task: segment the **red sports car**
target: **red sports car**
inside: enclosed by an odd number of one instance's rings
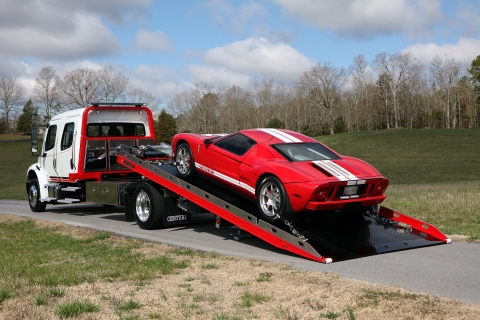
[[[388,180],[369,164],[356,158],[340,155],[328,147],[309,137],[293,131],[277,129],[248,129],[227,135],[205,135],[186,133],[179,133],[172,138],[172,145],[179,174],[184,178],[189,178],[199,174],[215,181],[239,193],[256,202],[261,217],[271,223],[283,219],[290,221],[294,220],[297,214],[325,211],[351,211],[381,203],[385,198],[384,193],[388,185]]]

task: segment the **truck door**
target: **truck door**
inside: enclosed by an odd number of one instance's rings
[[[75,130],[75,122],[68,122],[67,118],[67,122],[63,128],[61,135],[62,136],[58,135],[59,139],[59,142],[56,147],[57,151],[55,155],[56,163],[56,172],[58,173],[58,177],[64,180],[69,179],[69,174],[74,172],[76,163],[75,160],[74,148]]]
[[[47,132],[44,143],[42,156],[41,163],[45,170],[47,174],[47,180],[54,180],[58,179],[57,167],[56,166],[57,162],[56,155],[56,148],[55,148],[57,141],[57,125],[56,124],[48,126]]]

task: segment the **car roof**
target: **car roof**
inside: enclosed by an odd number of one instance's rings
[[[269,144],[291,143],[316,142],[316,140],[300,133],[289,130],[282,129],[262,128],[255,129],[248,129],[242,130],[239,132],[254,140],[258,143],[262,143],[269,142]]]

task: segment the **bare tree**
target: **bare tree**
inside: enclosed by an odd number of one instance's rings
[[[36,83],[34,89],[35,101],[41,104],[44,110],[44,118],[46,121],[50,120],[53,114],[59,111],[61,95],[62,93],[59,87],[60,80],[52,66],[48,66],[42,68],[36,78]]]
[[[325,63],[321,64],[319,63],[303,74],[300,81],[310,89],[310,90],[318,100],[318,106],[323,106],[327,111],[327,121],[330,130],[330,134],[334,134],[335,110],[339,103],[341,93],[347,78],[347,74],[345,70],[346,69],[334,67],[329,63]]]
[[[23,100],[25,95],[26,89],[21,85],[16,83],[16,79],[12,77],[0,77],[0,110],[3,111],[5,118],[7,131],[10,130],[10,119],[12,115],[16,113],[18,107],[23,104]]]
[[[101,97],[101,101],[108,102],[114,102],[121,99],[128,89],[130,80],[126,77],[120,72],[114,70],[113,66],[106,66],[98,71],[99,93],[99,97]]]
[[[399,127],[398,97],[398,91],[401,85],[413,77],[420,68],[413,68],[417,60],[408,52],[406,53],[388,55],[384,53],[377,54],[373,63],[375,70],[380,74],[385,73],[389,75],[389,84],[388,84],[392,94],[394,111],[394,123],[395,129]]]
[[[81,69],[81,68],[69,72],[65,75],[59,86],[63,94],[63,101],[66,107],[72,110],[73,109],[85,107],[90,102],[96,102],[100,99],[99,92],[99,88],[100,84],[98,78],[98,73],[90,68]]]
[[[352,80],[352,84],[355,92],[352,97],[354,98],[355,114],[355,121],[356,127],[359,127],[359,114],[371,112],[370,108],[370,102],[369,89],[373,84],[373,77],[368,67],[369,67],[368,63],[362,53],[354,58],[353,65],[349,67],[349,72],[351,76]],[[363,102],[363,105],[360,105],[360,102]],[[360,111],[359,109],[366,109]]]
[[[460,71],[460,64],[453,59],[449,59],[447,55],[445,63],[437,54],[432,60],[430,70],[434,82],[435,82],[442,94],[443,109],[444,115],[444,127],[448,129],[452,127],[456,128],[456,118],[455,116],[451,119],[452,108],[455,108],[453,98],[453,91],[459,79]]]
[[[160,108],[162,101],[158,98],[140,88],[134,88],[130,87],[125,93],[125,101],[136,103],[143,103],[152,110],[154,116],[156,119],[161,111]]]

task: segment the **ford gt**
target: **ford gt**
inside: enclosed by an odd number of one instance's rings
[[[305,135],[290,130],[261,128],[243,130],[228,135],[220,134],[207,135],[187,133],[176,134],[172,139],[172,144],[176,167],[180,176],[187,179],[200,175],[224,186],[256,202],[261,217],[269,222],[292,221],[299,215],[308,213],[329,212],[348,212],[376,205],[384,201],[388,180],[369,164],[357,158],[340,155],[325,145]]]

